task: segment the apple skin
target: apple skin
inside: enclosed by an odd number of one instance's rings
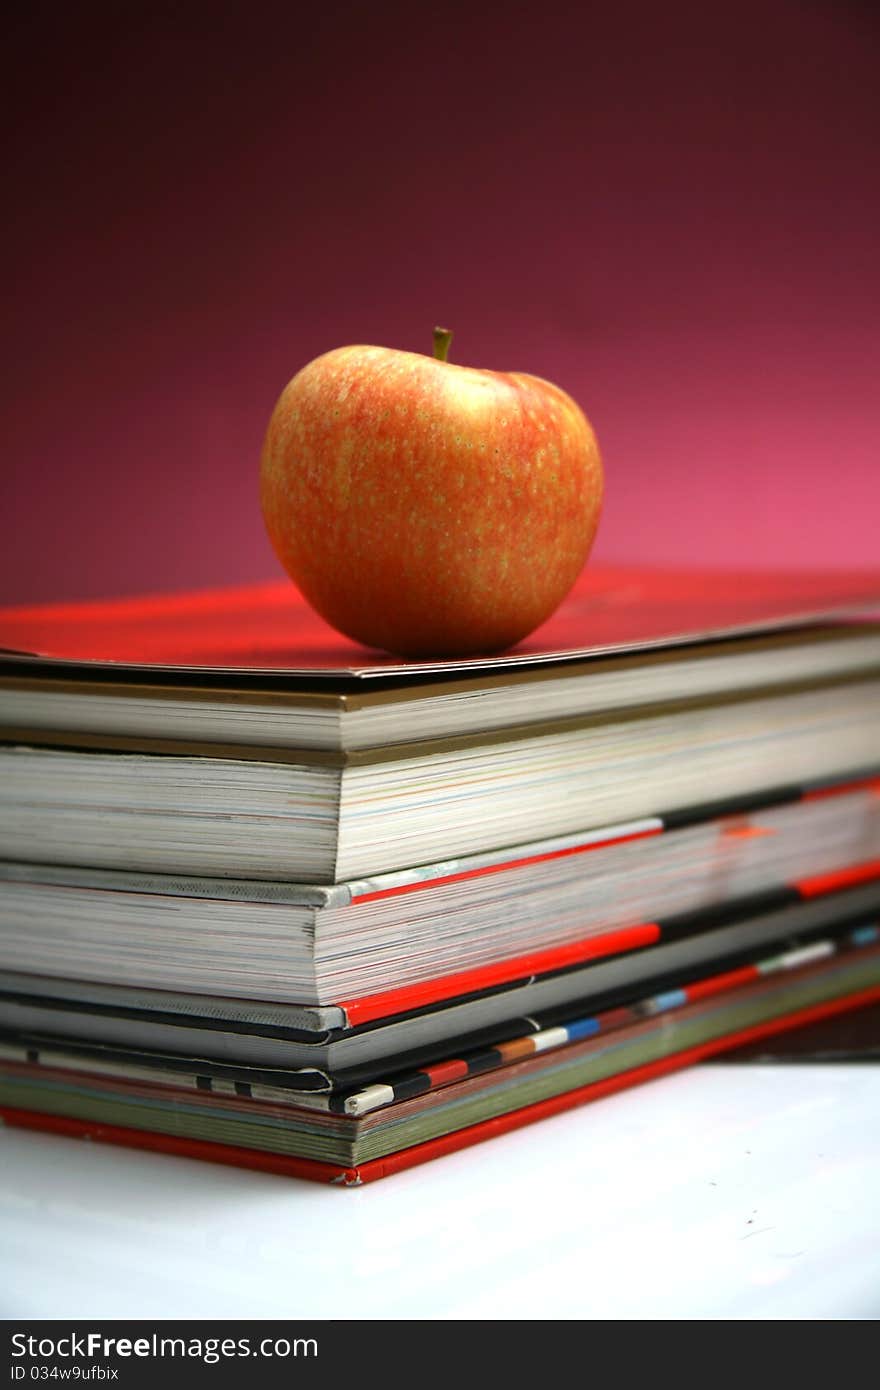
[[[330,351],[309,363],[287,384],[271,416],[261,458],[261,502],[268,533],[281,563],[317,612],[339,631],[364,644],[409,657],[482,655],[505,649],[529,634],[556,610],[584,565],[599,522],[603,487],[602,463],[592,428],[575,402],[558,387],[534,376],[472,369],[424,355],[358,344]]]

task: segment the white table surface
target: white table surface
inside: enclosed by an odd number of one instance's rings
[[[868,1064],[800,1065],[704,1066],[657,1081],[361,1189],[341,1190],[213,1165],[7,1129],[0,1132],[0,1314],[9,1317],[326,1317],[447,1319],[689,1317],[747,1318],[880,1316],[880,1067]]]

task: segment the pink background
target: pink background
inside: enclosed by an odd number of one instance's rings
[[[436,320],[455,328],[454,359],[470,365],[527,370],[557,380],[590,414],[606,456],[607,506],[594,556],[604,562],[822,568],[876,566],[880,489],[878,100],[880,28],[869,4],[768,0],[732,4],[460,4],[223,4],[19,6],[8,48],[4,252],[7,280],[0,602],[87,597],[272,578],[279,573],[257,509],[257,456],[268,415],[284,382],[313,355],[346,342],[364,341],[427,351]]]

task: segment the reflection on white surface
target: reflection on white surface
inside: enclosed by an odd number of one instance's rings
[[[700,1067],[630,1091],[359,1190],[340,1190],[212,1165],[10,1130],[0,1131],[0,1314],[6,1317],[352,1317],[357,1318],[876,1317],[880,1308],[880,1068],[867,1065]]]

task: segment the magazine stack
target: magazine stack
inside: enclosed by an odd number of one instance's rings
[[[0,1109],[7,1123],[350,1185],[386,1175],[756,1039],[880,999],[880,631],[877,581],[844,577],[739,577],[591,569],[550,623],[513,652],[459,661],[403,663],[353,646],[323,627],[288,583],[146,599],[7,610],[0,616]]]

